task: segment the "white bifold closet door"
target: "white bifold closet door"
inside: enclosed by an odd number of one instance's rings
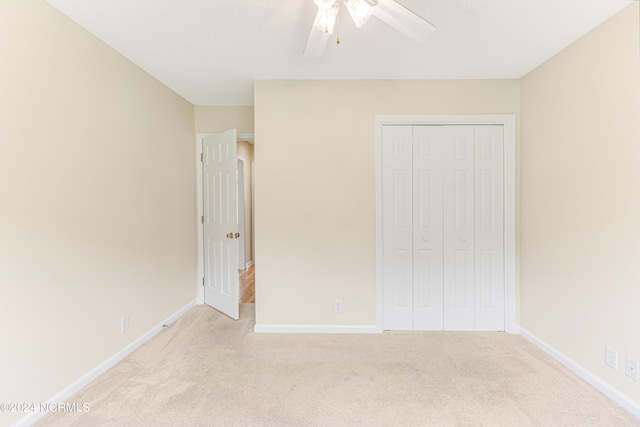
[[[504,243],[503,206],[504,202],[503,179],[503,126],[383,126],[382,176],[383,218],[383,309],[384,329],[425,330],[504,330]]]

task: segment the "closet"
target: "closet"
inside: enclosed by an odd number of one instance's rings
[[[504,133],[503,125],[383,125],[382,131],[382,294],[383,328],[395,330],[488,330],[505,331],[504,218]]]

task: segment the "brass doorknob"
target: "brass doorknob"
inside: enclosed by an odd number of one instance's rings
[[[225,236],[228,238],[231,239],[235,238],[234,237],[233,233],[229,233]]]
[[[234,237],[237,239],[240,237],[240,233],[235,233]]]

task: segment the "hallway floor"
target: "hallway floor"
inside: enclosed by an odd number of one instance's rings
[[[247,270],[239,270],[240,292],[240,303],[255,303],[255,265],[251,265]]]

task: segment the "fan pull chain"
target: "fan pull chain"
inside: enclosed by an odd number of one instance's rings
[[[341,17],[337,16],[336,21],[337,33],[336,44],[340,44],[340,18]]]

